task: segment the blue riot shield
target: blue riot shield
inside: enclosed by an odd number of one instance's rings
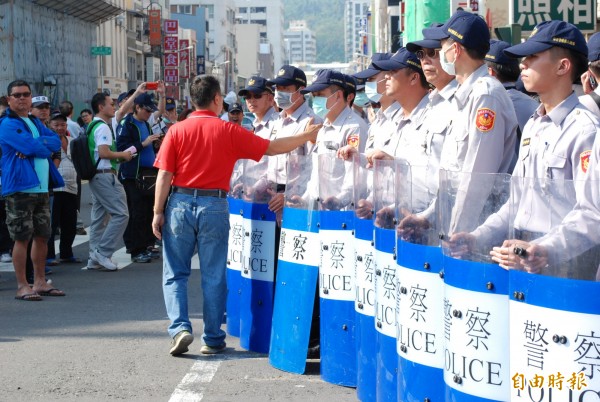
[[[281,370],[299,374],[304,373],[309,342],[318,275],[319,254],[317,251],[320,247],[317,231],[318,213],[315,208],[316,204],[316,192],[307,191],[307,187],[313,166],[313,158],[309,156],[290,155],[288,159],[287,181],[285,194],[286,202],[284,209],[279,247],[275,297],[273,314],[269,360],[272,366]],[[317,164],[315,155],[314,167]]]
[[[426,167],[414,166],[399,162],[396,169],[396,215],[399,221],[396,230],[396,247],[398,251],[396,275],[397,281],[397,353],[399,358],[398,401],[443,401],[445,390],[443,378],[444,350],[443,345],[443,279],[439,276],[442,269],[442,253],[439,244],[439,228],[435,210],[436,194],[429,191],[423,180],[429,179]]]
[[[242,181],[244,161],[240,159],[235,165],[230,182],[230,191],[228,195],[228,199],[230,215],[230,226],[228,246],[227,271],[227,283],[228,287],[227,302],[227,331],[230,336],[240,337],[240,307],[241,285],[242,252],[243,242],[243,207],[244,203],[242,198],[243,190],[243,185]]]
[[[362,401],[375,401],[376,389],[376,345],[374,341],[376,337],[375,324],[375,294],[373,278],[375,263],[375,252],[373,240],[373,196],[372,192],[373,180],[373,169],[366,169],[367,161],[363,154],[354,158],[354,210],[355,216],[354,224],[355,262],[355,296],[357,363],[357,398]]]
[[[495,244],[487,237],[475,238],[473,233],[489,219],[493,219],[509,198],[510,176],[502,174],[460,173],[441,170],[440,175],[440,186],[439,205],[440,210],[442,249],[444,256],[444,287],[443,316],[439,318],[443,322],[444,352],[444,380],[446,387],[446,400],[457,401],[488,401],[509,401],[510,385],[508,350],[509,327],[508,322],[508,272],[493,261],[489,253]]]
[[[396,218],[395,213],[395,173],[397,161],[393,160],[376,160],[374,165],[373,194],[375,216],[374,223],[375,267],[374,275],[375,303],[376,355],[376,379],[377,383],[376,398],[378,402],[397,400],[398,359],[396,352],[396,270],[395,229]]]
[[[346,162],[331,154],[318,155],[319,189],[319,233],[321,256],[319,267],[319,287],[321,319],[320,323],[321,335],[321,375],[324,381],[345,386],[356,386],[356,360],[354,294],[354,241],[353,228],[354,224],[353,201],[353,162]]]
[[[590,248],[581,246],[588,243],[589,237],[587,233],[579,233],[577,227],[572,230],[561,230],[563,218],[572,211],[576,203],[576,194],[583,184],[566,180],[512,178],[510,218],[510,235],[503,245],[509,252],[506,263],[510,269],[509,281],[510,341],[510,401],[600,401],[600,300],[597,296],[600,291],[597,275],[600,259],[599,245],[594,245]],[[551,244],[563,244],[566,248],[552,247]],[[600,183],[585,183],[599,188]]]
[[[244,238],[241,280],[240,329],[240,344],[243,348],[260,353],[268,353],[269,349],[273,308],[274,286],[276,230],[275,214],[268,209],[268,203],[276,191],[276,183],[267,179],[268,157],[264,157],[259,163],[247,159],[244,163],[243,188],[244,203],[243,208],[243,224]]]

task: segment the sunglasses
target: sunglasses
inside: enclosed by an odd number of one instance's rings
[[[249,93],[249,94],[245,96],[245,99],[249,100],[254,99],[261,99],[263,97],[264,93],[258,94],[253,94]]]
[[[420,61],[426,57],[432,58],[436,58],[438,56],[439,52],[442,49],[428,49],[424,48],[419,50],[415,52],[415,54]]]
[[[26,92],[22,93],[14,93],[9,96],[11,96],[17,99],[22,98],[20,97],[29,98],[31,96],[31,92]]]

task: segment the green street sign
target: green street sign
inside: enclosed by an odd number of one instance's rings
[[[112,53],[112,47],[100,46],[98,47],[91,47],[91,55],[96,56],[100,56],[111,55]]]
[[[554,20],[562,20],[570,23],[576,26],[584,33],[591,33],[595,32],[596,13],[596,0],[512,0],[513,4],[513,17],[511,23],[522,25],[522,31],[532,31],[535,26],[543,21]]]

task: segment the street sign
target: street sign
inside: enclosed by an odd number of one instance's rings
[[[164,71],[164,82],[167,83],[173,83],[178,84],[179,82],[179,73],[178,68],[165,68]]]
[[[541,22],[551,20],[564,20],[576,26],[583,32],[595,33],[596,9],[596,0],[513,0],[512,9],[513,13],[511,22],[522,25],[522,31],[532,31],[535,26]]]
[[[100,56],[111,55],[112,53],[112,48],[110,47],[103,46],[100,46],[96,47],[91,47],[91,55],[96,56]]]
[[[178,20],[165,20],[164,25],[164,31],[166,35],[177,35],[178,33]]]
[[[163,43],[164,45],[164,51],[166,52],[170,51],[175,52],[178,50],[178,37],[176,36],[170,36],[168,37],[164,37]]]
[[[197,66],[196,70],[196,74],[199,75],[205,74],[205,57],[201,55],[200,55],[196,57],[196,66]]]

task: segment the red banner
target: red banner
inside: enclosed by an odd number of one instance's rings
[[[182,64],[180,67],[180,78],[185,78],[185,79],[189,78],[189,66],[186,62],[186,64]]]
[[[149,37],[149,44],[152,46],[160,46],[162,43],[161,20],[161,10],[160,9],[156,10],[148,10],[149,17],[148,15]]]
[[[189,40],[187,39],[183,39],[179,40],[179,49],[181,50],[186,48],[189,47]]]
[[[174,37],[164,37],[164,51],[167,52],[171,51],[172,52],[176,52],[178,49],[178,40],[177,36],[172,36]]]
[[[178,54],[176,53],[166,53],[164,56],[164,66],[167,67],[178,67],[179,65]]]
[[[177,35],[178,33],[178,21],[176,20],[165,20],[164,25],[164,29],[165,35]]]
[[[178,68],[165,68],[164,71],[164,82],[167,83],[173,83],[177,84],[179,83],[179,79]]]

